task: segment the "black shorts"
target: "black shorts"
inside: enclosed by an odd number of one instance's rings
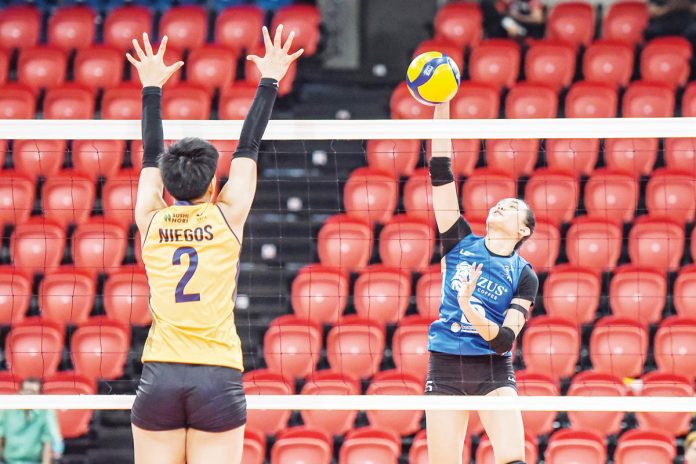
[[[517,387],[511,358],[497,355],[465,356],[447,354],[436,352],[430,352],[428,371],[425,387],[425,395],[485,395],[501,387],[510,387],[517,391]]]
[[[163,431],[184,428],[191,428],[206,432],[222,432],[234,429],[246,424],[246,401],[242,384],[242,375],[239,370],[220,366],[152,362],[148,362],[144,365],[134,404],[131,411],[131,421],[135,426],[152,431]]]

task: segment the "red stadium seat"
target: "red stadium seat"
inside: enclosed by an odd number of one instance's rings
[[[7,81],[9,70],[9,65],[10,57],[9,52],[0,49],[0,84],[5,84]]]
[[[633,218],[637,206],[639,193],[639,185],[635,178],[619,171],[614,171],[607,169],[598,169],[592,174],[585,187],[585,196],[584,201],[588,216],[608,220],[618,220],[629,223]]]
[[[42,46],[22,49],[19,54],[17,69],[17,78],[18,82],[31,88],[35,93],[42,88],[50,89],[62,85],[66,78],[67,60],[66,53],[56,47]]]
[[[279,84],[278,95],[282,97],[287,95],[292,92],[295,78],[297,71],[297,61],[293,61],[290,65],[286,74]],[[245,76],[245,84],[256,87],[260,81],[261,77],[261,73],[257,66],[251,60],[246,60],[244,72]],[[250,53],[259,56],[263,55],[265,52],[264,47],[258,46],[258,48],[250,51]]]
[[[76,375],[74,372],[63,371],[45,380],[43,388],[43,394],[52,395],[91,395],[96,394],[96,389],[94,383],[85,377]],[[55,411],[58,421],[62,438],[76,438],[85,435],[89,432],[89,425],[93,415],[93,410],[66,410],[60,409]]]
[[[572,118],[604,118],[615,117],[617,113],[618,97],[616,89],[601,83],[577,82],[571,86],[566,97],[565,104],[565,116]]]
[[[460,2],[452,2],[444,5],[437,13],[435,19],[435,38],[447,40],[462,48],[466,46],[476,45],[481,39],[482,33],[482,14],[480,6],[476,3]]]
[[[498,118],[499,114],[499,95],[498,90],[488,84],[465,81],[460,84],[458,92],[450,102],[452,119],[491,119]],[[432,117],[432,112],[426,116],[425,114],[420,118],[425,118]]]
[[[390,111],[392,119],[432,119],[434,112],[433,107],[424,105],[415,100],[408,90],[406,82],[398,85],[392,95],[390,101]]]
[[[650,83],[643,81],[636,81],[629,85],[624,95],[622,109],[623,117],[671,117],[674,113],[674,106],[675,98],[673,90],[661,83]]]
[[[646,326],[659,321],[666,302],[667,290],[667,282],[665,276],[661,273],[651,269],[642,269],[628,265],[617,269],[611,281],[609,293],[609,303],[613,315],[633,320]]]
[[[301,394],[306,395],[360,395],[360,386],[359,382],[352,378],[329,370],[324,371],[317,371],[307,380],[302,389]],[[310,427],[320,429],[325,431],[331,435],[342,435],[352,428],[359,411],[326,411],[304,410],[300,412],[304,424]]]
[[[116,175],[123,162],[123,158],[125,147],[125,141],[121,140],[75,140],[72,144],[71,158],[76,173],[93,181],[97,180],[98,176],[109,178]]]
[[[658,369],[663,372],[673,373],[683,375],[693,381],[696,374],[696,318],[689,318],[674,316],[662,321],[654,339],[653,347],[655,359]]]
[[[696,176],[696,138],[667,138],[665,141],[665,150],[664,155],[667,168],[680,171],[687,172]]]
[[[366,267],[372,254],[373,240],[373,232],[368,224],[345,215],[334,215],[325,222],[318,234],[318,253],[321,264],[340,268],[347,271],[359,271]]]
[[[690,71],[690,66],[689,62],[692,54],[691,45],[686,38],[674,36],[675,37],[664,37],[653,39],[644,46],[641,55],[640,64],[641,78],[647,81],[658,82],[674,87],[683,86],[687,81]]]
[[[308,462],[319,464],[332,464],[333,444],[329,436],[323,431],[319,429],[311,429],[305,426],[288,428],[279,433],[271,451],[271,464],[302,464]]]
[[[44,102],[44,119],[92,119],[94,111],[94,94],[87,89],[77,86],[67,85],[60,87],[54,88],[47,91]]]
[[[164,119],[206,120],[210,118],[210,96],[203,88],[192,85],[182,85],[167,90],[162,99],[162,114]]]
[[[434,226],[435,222],[434,210],[432,204],[432,185],[428,168],[424,167],[415,171],[404,185],[403,196],[404,207],[408,216],[425,221]]]
[[[478,464],[496,464],[493,447],[488,437],[484,434],[480,441],[476,451],[476,458],[475,462]],[[536,443],[536,439],[529,436],[529,435],[525,437],[525,458],[527,462],[533,463],[538,461],[538,455]]]
[[[46,320],[50,320],[61,326],[69,324],[78,325],[87,321],[93,306],[96,292],[96,281],[87,275],[68,271],[59,271],[54,273],[47,274],[41,282],[39,290],[39,305],[42,317]]]
[[[245,395],[249,396],[254,395],[290,395],[294,394],[294,383],[290,382],[281,375],[264,369],[247,372],[243,376],[243,384]],[[267,434],[275,434],[286,428],[287,422],[291,415],[292,411],[286,410],[249,410],[247,414],[247,428],[263,431]]]
[[[316,53],[320,34],[319,27],[321,19],[319,9],[313,5],[301,5],[288,5],[277,10],[273,18],[271,29],[275,31],[279,25],[283,24],[282,40],[286,40],[291,32],[295,32],[295,37],[292,46],[291,53],[303,47],[304,51],[303,56],[310,57]]]
[[[574,376],[568,391],[567,396],[628,396],[628,390],[621,379],[611,374],[605,374],[589,370],[580,372]],[[568,413],[571,425],[575,429],[592,430],[604,436],[612,435],[620,432],[624,412],[573,411]]]
[[[201,47],[205,42],[207,34],[207,12],[202,6],[194,5],[186,5],[171,8],[165,11],[160,21],[159,28],[159,32],[160,36],[167,35],[170,45],[178,49],[195,49]]]
[[[244,431],[244,439],[242,457],[242,464],[265,464],[266,448],[266,441],[265,434],[248,427],[246,427]]]
[[[141,88],[130,84],[124,84],[117,87],[105,90],[102,100],[101,111],[101,115],[102,119],[141,119]]]
[[[382,430],[374,427],[362,427],[353,430],[348,433],[342,446],[339,453],[339,464],[371,464],[375,463],[386,464],[397,464],[401,451],[401,443],[398,435],[386,430]]]
[[[119,269],[125,255],[127,244],[127,230],[112,222],[96,219],[78,226],[74,233],[72,240],[72,256],[76,269],[91,274],[101,272],[109,274]]]
[[[24,177],[10,175],[8,172],[4,172],[2,177],[0,177],[0,210],[0,226],[8,224],[18,224],[28,221],[33,207],[36,187],[32,181]]]
[[[537,219],[544,220],[558,226],[563,222],[569,222],[573,217],[577,208],[580,188],[577,178],[571,175],[546,169],[541,169],[534,172],[527,183],[525,191],[525,200],[534,212]]]
[[[78,83],[92,89],[104,88],[106,89],[115,87],[121,82],[124,67],[122,52],[117,49],[107,45],[95,45],[88,48],[79,50],[76,56],[73,70],[74,74],[74,80]]]
[[[261,29],[264,23],[264,11],[253,5],[240,5],[224,9],[217,15],[215,27],[215,42],[221,45],[238,50],[250,50],[256,48],[261,40]]]
[[[556,42],[548,42],[540,41],[533,44],[526,54],[525,61],[525,78],[527,82],[535,84],[542,84],[548,86],[557,91],[570,85],[574,78],[576,61],[575,50],[571,46]]]
[[[301,319],[291,315],[286,315],[275,319],[269,327],[264,336],[264,357],[270,371],[279,373],[289,379],[305,377],[313,372],[321,354],[322,344],[322,335],[320,326],[312,321]]]
[[[615,458],[614,462],[617,464],[626,464],[638,462],[666,464],[672,463],[677,455],[675,446],[672,438],[659,431],[653,430],[628,430],[619,439],[615,452]]]
[[[472,49],[469,59],[469,73],[473,82],[486,84],[494,87],[498,90],[503,87],[509,88],[513,86],[517,80],[520,69],[520,49],[518,44],[514,40],[506,39],[492,39],[483,42]]]
[[[137,194],[138,178],[128,173],[114,176],[109,178],[103,186],[102,197],[102,208],[104,212],[104,218],[117,224],[122,227],[127,228],[135,222],[134,215],[134,211]]]
[[[522,351],[527,371],[531,373],[543,373],[555,381],[562,377],[571,377],[575,372],[575,367],[578,359],[580,347],[580,335],[577,327],[572,323],[562,319],[541,316],[531,319],[524,333],[522,341]]]
[[[357,315],[382,325],[399,322],[404,316],[409,303],[411,292],[411,276],[406,272],[397,268],[391,268],[381,265],[373,265],[362,271],[355,283],[353,293],[353,300]]]
[[[694,393],[693,382],[681,375],[654,371],[643,376],[641,380],[643,385],[639,396],[648,397],[652,396],[665,397],[693,397]],[[692,415],[691,412],[637,412],[636,416],[639,428],[647,430],[658,430],[672,437],[684,435],[689,432]]]
[[[393,215],[397,205],[398,197],[398,187],[397,180],[385,171],[381,171],[370,168],[358,168],[352,172],[345,185],[343,195],[345,209],[347,214],[371,225],[378,223],[387,224]]]
[[[653,216],[667,216],[678,221],[693,222],[696,210],[696,196],[694,195],[696,186],[696,177],[686,172],[675,171],[667,169],[657,169],[652,173],[646,189],[646,200],[648,213]]]
[[[220,97],[219,112],[220,119],[237,120],[243,120],[251,107],[256,91],[256,86],[250,84],[240,83],[228,89],[223,90]]]
[[[533,139],[491,139],[485,141],[485,154],[487,166],[492,169],[515,177],[527,175],[531,174],[537,161],[539,146],[539,140]]]
[[[696,306],[694,303],[696,300],[696,266],[690,265],[681,268],[674,284],[673,295],[673,301],[676,311],[679,316],[690,318],[696,318]]]
[[[461,48],[455,44],[445,39],[427,39],[421,42],[412,55],[412,59],[414,59],[421,54],[432,51],[438,51],[450,57],[456,64],[460,71],[464,69],[464,57]]]
[[[46,178],[50,177],[58,173],[63,164],[66,145],[66,141],[62,140],[15,140],[13,147],[12,154],[14,166],[18,174],[27,176],[32,179],[36,179],[40,175]]]
[[[23,322],[32,297],[32,283],[30,278],[19,272],[16,272],[12,269],[0,269],[0,324],[5,325],[17,324]]]
[[[688,85],[683,95],[681,108],[682,116],[687,117],[692,117],[696,116],[696,84],[692,83],[693,84]]]
[[[0,12],[0,47],[7,49],[34,47],[38,42],[41,30],[41,14],[38,8],[32,5],[17,5],[3,8]]]
[[[146,273],[135,270],[125,268],[112,274],[105,283],[103,293],[103,303],[107,318],[130,325],[145,326],[151,324],[152,316],[149,309],[149,299],[150,293]]]
[[[387,172],[396,177],[405,176],[410,176],[414,171],[416,164],[418,163],[421,149],[421,140],[369,140],[367,143],[366,154],[368,167]]]
[[[128,357],[130,342],[130,328],[123,324],[103,318],[97,317],[79,327],[71,337],[71,351],[72,361],[77,373],[91,379],[115,380],[123,376],[124,366]]]
[[[631,139],[621,139],[611,138],[605,140],[605,148],[604,155],[606,166],[611,169],[623,171],[634,176],[647,175],[651,172],[655,163],[657,156],[658,140],[649,138]]]
[[[15,325],[7,336],[5,344],[5,358],[8,370],[18,379],[33,377],[43,378],[53,375],[56,371],[62,357],[64,344],[63,342],[64,336],[58,325],[46,321],[42,322],[35,320],[28,321]]]
[[[628,251],[632,264],[653,268],[663,271],[673,271],[678,269],[684,249],[685,241],[685,235],[682,224],[667,218],[661,219],[648,216],[642,216],[635,221],[629,235]]]
[[[585,216],[576,218],[566,234],[566,253],[571,264],[584,267],[597,272],[614,269],[620,256],[622,237],[622,231],[620,226],[612,221]]]
[[[236,72],[237,54],[231,49],[216,45],[208,45],[191,51],[188,57],[187,64],[187,81],[194,85],[200,86],[211,92],[217,88],[224,89],[231,86],[235,78]]]
[[[300,270],[292,283],[291,294],[291,302],[294,314],[300,318],[307,319],[320,324],[337,323],[346,306],[349,293],[349,283],[347,274],[335,269],[314,264],[305,267]]]
[[[555,40],[566,43],[573,46],[585,45],[589,45],[594,36],[595,24],[595,18],[594,7],[589,3],[578,1],[567,1],[556,4],[551,10],[548,16],[546,31],[546,36],[548,39]]]
[[[555,118],[557,114],[557,107],[558,103],[556,94],[550,87],[541,84],[525,83],[521,83],[510,89],[506,98],[505,107],[506,118],[522,118],[526,119],[541,118]]]
[[[383,329],[376,323],[354,316],[346,316],[342,322],[334,326],[328,333],[326,351],[329,364],[332,370],[358,379],[371,377],[377,372],[384,353],[385,341],[385,334]]]
[[[631,377],[635,378],[641,375],[647,355],[649,339],[647,330],[641,323],[627,318],[610,316],[603,318],[596,322],[593,328],[590,340],[590,358],[595,372],[610,374],[620,378]]]
[[[416,305],[420,316],[431,321],[436,320],[439,316],[439,312],[441,300],[442,278],[440,264],[432,266],[422,274],[417,283],[416,288]]]
[[[546,142],[546,148],[545,152],[546,156],[547,166],[551,169],[555,171],[565,172],[575,176],[584,175],[589,175],[592,171],[597,162],[599,149],[599,139],[548,139]]]
[[[366,395],[407,395],[422,396],[422,379],[394,370],[380,372],[375,375],[366,391]],[[388,430],[402,436],[415,434],[420,428],[420,423],[423,416],[423,411],[367,411],[366,415],[370,424],[381,429]]]
[[[96,25],[95,20],[95,12],[89,7],[80,5],[78,6],[67,6],[56,9],[50,14],[48,25],[48,44],[59,48],[68,52],[73,49],[79,49],[89,47],[94,41]]]
[[[429,357],[428,346],[428,338],[429,326],[433,319],[427,319],[420,316],[409,316],[400,321],[399,326],[394,333],[392,343],[392,355],[397,371],[417,377],[423,384],[427,373]]]
[[[229,171],[231,166],[231,162],[238,145],[238,141],[234,140],[213,140],[209,142],[218,150],[219,156],[217,168],[215,175],[219,179],[229,177]]]
[[[123,51],[132,50],[132,41],[134,38],[141,39],[143,33],[148,33],[149,37],[153,37],[152,30],[152,13],[148,7],[131,5],[114,8],[106,15],[104,23],[104,43]]]
[[[35,109],[36,103],[35,96],[29,88],[23,85],[13,84],[5,84],[0,89],[0,116],[4,119],[33,119],[35,116]]]
[[[434,252],[436,234],[432,227],[426,222],[412,218],[407,215],[398,215],[385,225],[380,234],[379,241],[379,252],[381,260],[385,265],[412,272],[419,272],[428,268]]]
[[[0,392],[4,395],[12,395],[17,394],[20,384],[21,379],[15,376],[9,371],[2,371],[0,374]]]
[[[615,87],[620,86],[625,86],[630,82],[634,63],[634,52],[633,47],[619,42],[602,40],[594,43],[588,47],[583,56],[583,75],[586,81]]]
[[[467,177],[471,175],[475,167],[478,162],[481,149],[481,141],[476,139],[454,139],[452,142],[452,171],[456,177]],[[426,160],[429,165],[432,158],[432,144],[431,140],[426,140]]]
[[[63,256],[66,242],[65,230],[57,224],[38,218],[16,226],[11,237],[10,246],[10,253],[12,261],[16,268],[26,273],[41,272],[49,272],[57,268]]]
[[[643,37],[643,32],[648,22],[649,17],[647,5],[644,1],[625,0],[627,1],[617,2],[610,5],[602,23],[602,38],[604,39],[626,43],[628,45],[632,46],[642,41]]]
[[[550,378],[543,374],[524,371],[518,371],[515,375],[518,387],[519,394],[525,396],[559,396],[560,392],[556,383]],[[547,434],[553,430],[553,423],[557,414],[555,411],[523,411],[522,416],[525,433],[535,437],[539,435]]]
[[[545,456],[545,463],[550,464],[602,463],[606,462],[607,452],[603,439],[593,431],[585,430],[564,429],[559,431],[552,435],[549,441]]]
[[[534,269],[538,271],[545,271],[550,270],[554,266],[559,254],[561,241],[561,235],[559,229],[552,224],[542,221],[538,221],[534,233],[529,239],[525,241],[519,251],[521,256],[528,260]]]
[[[591,270],[572,266],[557,266],[551,270],[547,278],[544,282],[543,299],[545,312],[552,317],[565,319],[579,325],[592,322],[599,306],[601,293],[601,282],[599,276]]]
[[[42,199],[42,208],[44,217],[64,227],[71,223],[80,225],[89,219],[96,193],[95,184],[90,180],[70,173],[66,174],[50,177],[43,186]]]

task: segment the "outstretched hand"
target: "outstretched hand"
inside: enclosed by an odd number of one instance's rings
[[[458,293],[458,303],[462,308],[469,304],[470,299],[476,289],[476,285],[478,280],[482,274],[482,270],[483,264],[479,264],[473,263],[469,270],[468,276],[466,281],[462,282],[462,285]]]
[[[153,51],[147,33],[143,33],[143,47],[142,49],[137,39],[133,39],[133,47],[139,59],[138,61],[129,53],[125,54],[128,60],[137,70],[143,87],[153,86],[162,87],[173,74],[183,66],[183,61],[179,61],[169,66],[165,65],[163,60],[168,38],[165,34],[162,40],[156,55]]]
[[[280,81],[285,75],[291,63],[301,56],[304,50],[300,49],[292,54],[288,54],[294,37],[294,32],[291,32],[284,45],[281,46],[281,39],[283,27],[282,24],[277,27],[273,41],[272,42],[267,28],[264,26],[262,30],[266,53],[263,58],[255,55],[251,55],[247,56],[247,60],[253,61],[256,65],[261,73],[262,78],[272,78]]]

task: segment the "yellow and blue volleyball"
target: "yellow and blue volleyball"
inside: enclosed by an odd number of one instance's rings
[[[457,64],[449,57],[441,52],[431,51],[419,55],[410,63],[406,75],[406,82],[411,95],[418,101],[426,105],[433,105],[451,100],[457,92],[460,82],[460,74]]]

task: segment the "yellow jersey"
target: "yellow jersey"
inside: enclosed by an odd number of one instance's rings
[[[235,328],[234,309],[238,278],[241,243],[232,231],[218,206],[212,203],[188,204],[183,201],[155,213],[146,234],[142,246],[142,259],[145,265],[150,291],[150,306],[153,319],[142,357],[142,362],[167,362],[224,366],[243,370],[243,358],[240,339]]]

